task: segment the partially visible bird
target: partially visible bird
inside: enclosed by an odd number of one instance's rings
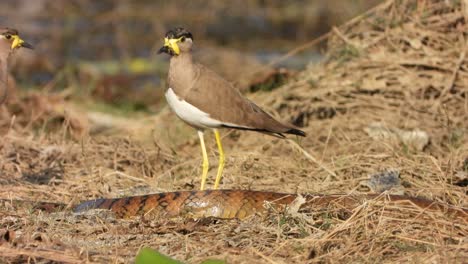
[[[192,56],[192,48],[194,39],[191,33],[185,29],[180,27],[166,32],[164,45],[158,52],[171,55],[168,77],[168,88],[165,94],[168,104],[178,117],[188,124],[197,129],[201,145],[203,158],[201,182],[201,190],[205,189],[205,187],[209,164],[204,139],[204,129],[213,128],[219,152],[219,164],[214,189],[218,188],[222,175],[225,159],[218,128],[229,128],[256,131],[284,138],[284,134],[293,134],[301,136],[306,136],[304,132],[290,125],[278,121],[244,96],[228,82],[213,71],[202,65],[194,62]],[[235,65],[235,67],[242,67],[242,65]]]
[[[17,30],[9,28],[0,28],[0,105],[6,100],[7,95],[8,67],[8,59],[11,54],[17,49],[22,47],[31,49],[34,47],[21,39]]]

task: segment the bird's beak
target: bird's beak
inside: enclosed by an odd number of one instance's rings
[[[164,46],[162,47],[158,50],[158,54],[165,53],[171,54],[170,53],[170,48],[168,46]]]
[[[24,47],[24,48],[33,49],[33,46],[30,44],[21,39],[18,35],[15,35],[11,37],[13,37],[13,41],[11,47],[12,51],[13,50],[17,48]]]
[[[180,39],[173,39],[165,38],[165,42],[163,48],[162,46],[158,52],[159,53],[167,53],[171,55],[178,55],[180,54],[180,50],[177,43],[178,41],[179,43]]]

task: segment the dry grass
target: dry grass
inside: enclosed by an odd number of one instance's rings
[[[269,110],[304,127],[309,136],[298,142],[302,149],[315,158],[315,162],[289,142],[257,134],[232,131],[223,134],[228,157],[223,188],[235,188],[308,193],[348,193],[369,191],[361,184],[370,174],[387,169],[398,169],[405,194],[424,197],[458,206],[468,207],[466,185],[468,170],[468,76],[466,8],[460,1],[399,1],[386,2],[372,12],[336,29],[330,34],[327,60],[319,65],[312,65],[287,84],[271,93],[258,93],[250,96]],[[70,213],[46,214],[32,212],[26,207],[13,209],[7,201],[0,204],[0,229],[15,231],[6,236],[10,242],[0,242],[0,256],[7,261],[22,262],[29,258],[32,262],[130,262],[140,247],[148,246],[188,263],[197,263],[209,256],[226,260],[230,263],[385,262],[461,263],[468,258],[468,225],[463,219],[452,219],[440,212],[428,212],[409,205],[370,201],[354,209],[350,215],[343,216],[338,208],[330,208],[329,213],[274,214],[266,217],[255,216],[244,221],[165,219],[145,219],[117,220],[105,213],[93,213],[77,216]],[[1,198],[56,201],[70,203],[96,197],[112,197],[162,191],[199,188],[199,148],[194,131],[173,120],[174,116],[166,111],[154,118],[129,121],[130,127],[120,126],[119,134],[107,132],[71,139],[68,132],[74,130],[68,115],[36,118],[35,123],[18,113],[14,123],[8,115],[14,110],[3,108],[2,142],[0,146]],[[390,131],[422,130],[430,136],[430,143],[421,149],[415,148],[396,137],[373,139],[364,130],[378,121]],[[55,132],[45,133],[41,125],[50,121],[57,124]],[[215,153],[211,153],[212,164],[216,165]],[[215,168],[209,172],[213,181]],[[214,150],[214,140],[208,145]]]

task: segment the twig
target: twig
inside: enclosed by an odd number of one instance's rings
[[[86,261],[74,255],[77,253],[75,253],[51,249],[41,248],[27,248],[23,249],[19,248],[14,248],[7,246],[0,246],[0,257],[7,259],[16,259],[21,256],[22,256],[28,259],[34,259],[36,258],[44,260],[49,260],[53,262],[66,263],[82,263]]]
[[[358,45],[357,45],[350,40],[344,35],[341,33],[337,27],[333,27],[332,30],[335,34],[347,44],[353,47],[354,48],[358,48]]]
[[[468,0],[463,0],[462,3],[462,10],[465,21],[465,24],[467,20],[468,22]]]
[[[460,54],[459,58],[452,72],[451,78],[441,93],[440,98],[442,98],[442,100],[445,96],[452,88],[453,87],[460,68],[462,64],[465,59],[466,53],[466,46],[467,44],[462,34],[460,37],[460,38],[462,42],[462,50]]]
[[[278,263],[267,256],[257,250],[253,248],[251,248],[251,251],[259,256],[268,262],[274,264]]]
[[[327,39],[331,35],[331,31],[312,40],[290,51],[284,55],[277,59],[272,60],[271,62],[267,64],[267,67],[271,67],[302,51],[307,49]],[[394,0],[389,0],[384,3],[376,6],[370,9],[364,13],[353,18],[345,23],[338,27],[343,27],[352,25],[360,21],[364,18],[373,13],[379,10],[384,9],[393,4]]]
[[[426,241],[421,240],[413,238],[401,236],[399,235],[394,235],[395,238],[397,238],[410,241],[414,242],[419,243],[430,245],[436,247],[440,245],[437,245],[437,244]],[[444,245],[444,247],[448,246],[450,245]],[[458,248],[457,246],[456,248]]]
[[[294,147],[302,153],[306,158],[314,163],[315,163],[321,168],[331,175],[335,177],[337,177],[336,173],[335,173],[330,169],[324,165],[315,158],[310,154],[294,141],[290,139],[287,139],[288,142]]]
[[[137,181],[145,183],[147,183],[147,181],[143,179],[132,176],[119,171],[113,171],[115,172],[111,172],[103,176],[105,177],[109,177],[115,175],[121,176],[127,178],[131,180]]]

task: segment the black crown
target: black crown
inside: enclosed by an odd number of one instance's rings
[[[185,29],[181,27],[178,27],[168,31],[165,36],[170,39],[178,38],[182,37],[191,38],[193,41],[193,37],[191,33]]]

